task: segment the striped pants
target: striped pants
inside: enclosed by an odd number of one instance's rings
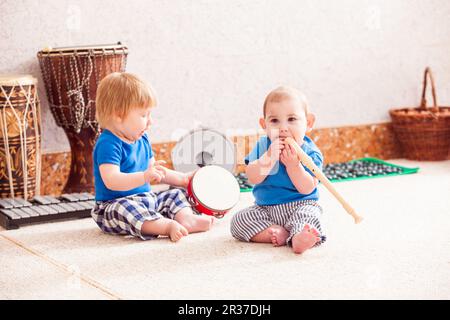
[[[323,233],[320,221],[322,210],[321,206],[314,200],[299,201],[276,205],[263,206],[255,205],[244,209],[234,214],[231,223],[231,232],[234,237],[239,240],[248,242],[257,234],[273,225],[279,225],[285,228],[290,234],[287,240],[288,245],[291,245],[292,237],[297,233],[301,232],[306,224],[318,230],[321,239],[316,246],[326,241],[326,237]]]

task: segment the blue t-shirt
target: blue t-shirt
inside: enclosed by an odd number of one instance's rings
[[[98,201],[105,201],[144,192],[149,192],[151,188],[149,182],[143,185],[133,189],[125,191],[116,191],[108,189],[103,182],[100,173],[99,166],[102,164],[113,164],[119,166],[122,173],[132,173],[146,170],[153,155],[149,139],[146,133],[138,140],[133,143],[128,143],[122,140],[110,131],[105,128],[98,138],[95,145],[93,153],[93,160],[95,184],[95,199]]]
[[[261,183],[254,185],[253,192],[257,205],[274,205],[287,203],[295,201],[308,200],[318,200],[319,195],[316,187],[310,194],[300,194],[288,176],[285,165],[278,161],[276,162],[270,173]],[[318,148],[311,139],[305,136],[303,145],[301,147],[306,154],[311,157],[318,168],[322,170],[323,156]],[[271,143],[270,139],[266,136],[262,136],[259,140],[251,152],[245,158],[245,165],[260,158],[268,149]],[[311,171],[304,166],[307,172],[314,176]]]

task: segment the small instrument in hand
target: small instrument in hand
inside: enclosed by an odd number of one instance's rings
[[[294,139],[287,137],[284,141],[290,145],[294,148],[302,164],[306,166],[315,176],[333,195],[341,204],[344,208],[354,219],[355,223],[360,223],[364,219],[355,212],[355,211],[344,199],[336,190],[328,179],[322,172],[314,163],[310,157],[303,151]]]
[[[195,211],[220,218],[224,216],[228,211],[234,207],[239,200],[240,194],[240,190],[239,185],[235,177],[229,171],[222,167],[214,165],[209,165],[201,168],[195,172],[189,182],[187,190],[189,197],[189,199]]]

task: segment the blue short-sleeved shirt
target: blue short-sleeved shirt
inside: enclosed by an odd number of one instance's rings
[[[122,173],[132,173],[146,170],[153,155],[149,139],[146,133],[138,140],[133,143],[128,143],[122,140],[106,128],[100,135],[97,140],[94,149],[93,154],[95,186],[95,199],[98,201],[104,201],[127,196],[144,192],[149,192],[151,188],[149,182],[143,185],[133,189],[125,191],[116,191],[108,189],[103,182],[100,173],[99,166],[102,164],[113,164],[119,166]]]
[[[257,205],[274,205],[304,200],[318,200],[319,195],[316,187],[310,194],[302,194],[296,189],[287,173],[285,165],[278,161],[277,162],[263,182],[255,185],[253,189],[253,193]],[[260,158],[268,149],[271,143],[270,139],[266,136],[262,136],[259,140],[254,148],[245,158],[245,163],[247,164]],[[303,145],[301,147],[312,159],[319,169],[322,169],[323,157],[320,151],[311,139],[305,136]],[[305,167],[306,171],[313,175],[311,171]]]

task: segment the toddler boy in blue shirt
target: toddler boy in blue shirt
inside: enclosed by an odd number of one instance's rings
[[[323,233],[321,223],[322,208],[318,203],[318,181],[311,172],[301,164],[293,147],[284,142],[284,138],[292,137],[312,159],[317,166],[321,169],[323,161],[323,156],[312,140],[304,135],[312,130],[315,120],[314,114],[310,113],[308,104],[304,95],[296,89],[288,87],[279,87],[269,93],[265,100],[263,110],[263,116],[260,120],[261,127],[265,130],[267,135],[262,137],[251,152],[245,157],[246,171],[249,182],[255,184],[253,191],[256,204],[238,212],[233,216],[231,224],[231,233],[237,240],[267,243],[271,243],[275,246],[291,245],[295,253],[301,253],[325,241],[326,237]]]
[[[174,243],[190,233],[210,230],[214,218],[194,214],[187,199],[185,190],[192,175],[179,172],[163,167],[164,161],[155,161],[147,131],[152,123],[151,110],[156,104],[156,98],[150,87],[137,77],[128,73],[112,73],[101,81],[97,90],[96,103],[96,119],[103,130],[96,142],[93,154],[96,204],[91,213],[94,220],[103,232],[111,234],[131,235],[146,240],[156,238],[161,235],[168,236]],[[152,192],[150,183],[163,183],[178,187],[160,192]]]

